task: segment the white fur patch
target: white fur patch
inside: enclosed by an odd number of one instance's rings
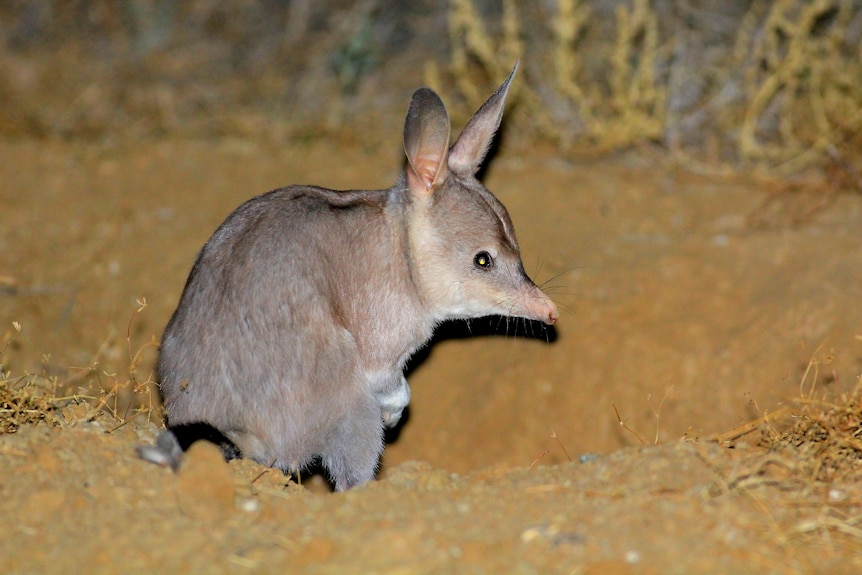
[[[389,428],[394,427],[399,421],[402,415],[404,409],[409,403],[411,396],[410,386],[402,375],[400,383],[395,389],[387,393],[378,396],[380,403],[382,416],[384,425]]]

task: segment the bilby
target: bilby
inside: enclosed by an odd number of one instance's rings
[[[402,372],[410,355],[428,341],[436,325],[444,320],[499,315],[525,318],[553,325],[559,317],[554,303],[530,279],[523,268],[512,222],[504,207],[475,177],[499,126],[516,65],[507,79],[475,114],[450,149],[450,120],[440,97],[427,87],[414,92],[404,126],[405,173],[391,189],[338,191],[309,186],[290,186],[258,196],[238,207],[213,234],[196,259],[179,302],[161,341],[158,370],[169,430],[198,423],[210,426],[236,447],[242,456],[294,473],[316,460],[325,468],[336,490],[345,490],[373,479],[382,452],[384,427],[395,426],[412,395]],[[169,436],[141,454],[148,458],[176,457],[176,445]]]

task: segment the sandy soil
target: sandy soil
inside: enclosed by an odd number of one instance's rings
[[[508,207],[517,228],[526,267],[564,309],[552,343],[501,334],[465,338],[456,325],[445,332],[411,371],[413,399],[408,419],[386,450],[380,480],[349,493],[330,494],[319,478],[306,478],[302,487],[248,460],[225,463],[208,447],[194,448],[179,474],[136,460],[133,446],[152,440],[161,425],[156,416],[98,413],[85,404],[67,406],[60,426],[34,425],[0,437],[0,554],[4,572],[448,573],[858,573],[862,568],[862,487],[852,473],[828,483],[814,480],[796,458],[758,446],[759,430],[743,436],[729,448],[708,440],[811,390],[852,390],[862,369],[862,314],[857,307],[862,265],[859,230],[862,202],[858,195],[838,195],[802,224],[793,223],[827,197],[816,177],[794,186],[764,180],[695,176],[643,155],[585,164],[562,160],[549,151],[502,148],[487,172],[486,183]],[[388,187],[400,169],[400,144],[396,132],[384,150],[320,140],[278,146],[240,138],[204,141],[169,139],[111,146],[27,140],[0,142],[0,321],[0,336],[16,321],[23,327],[2,355],[3,369],[57,376],[82,390],[128,380],[130,356],[141,350],[135,377],[144,382],[153,367],[154,348],[198,249],[230,210],[251,196],[288,183],[314,183],[336,188]],[[813,357],[818,373],[799,386]],[[148,306],[136,314],[140,297]]]

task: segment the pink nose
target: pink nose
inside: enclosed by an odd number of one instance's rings
[[[526,312],[524,315],[529,318],[540,321],[548,325],[554,325],[558,318],[558,311],[556,306],[546,294],[537,287],[531,285],[529,290],[525,295],[524,307]]]
[[[554,325],[558,318],[558,312],[556,307],[553,302],[548,299],[548,307],[547,316],[542,320],[545,324],[550,325]]]

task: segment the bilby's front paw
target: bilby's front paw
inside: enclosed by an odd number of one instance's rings
[[[380,404],[383,422],[385,427],[391,428],[397,425],[401,418],[404,409],[409,403],[411,395],[410,386],[402,375],[400,383],[395,389],[387,393],[379,395]]]

